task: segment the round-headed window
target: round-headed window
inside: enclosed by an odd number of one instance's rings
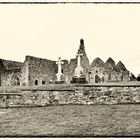
[[[38,85],[38,80],[35,80],[35,85]]]
[[[46,84],[45,83],[44,79],[43,81],[42,79],[42,85]]]

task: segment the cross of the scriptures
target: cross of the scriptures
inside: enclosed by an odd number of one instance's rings
[[[83,54],[81,53],[79,53],[75,56],[77,56],[77,66],[80,67],[81,66],[80,61],[81,63],[80,59]]]
[[[56,63],[58,66],[58,73],[61,74],[62,73],[61,70],[61,64],[65,64],[63,63],[65,62],[61,61],[61,57],[59,57],[57,62]]]

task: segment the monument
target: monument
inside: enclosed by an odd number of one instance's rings
[[[75,83],[79,84],[83,83],[87,83],[85,74],[83,72],[84,70],[82,66],[81,65],[81,56],[84,54],[80,53],[79,53],[75,56],[77,56],[77,67],[75,68],[75,72],[73,78],[72,76],[72,80],[71,83]]]
[[[64,83],[64,80],[62,80],[63,73],[62,72],[61,64],[65,64],[63,63],[65,62],[61,61],[61,57],[59,57],[57,62],[56,63],[58,66],[58,73],[56,74],[57,80],[55,82],[56,84],[60,84]]]

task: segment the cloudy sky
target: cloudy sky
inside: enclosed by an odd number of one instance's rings
[[[77,50],[79,46],[79,42],[80,38],[84,38],[85,44],[86,52],[88,56],[91,63],[96,57],[100,57],[104,62],[109,58],[107,57],[112,57],[116,63],[120,60],[125,64],[128,70],[132,72],[137,76],[140,72],[140,5],[134,4],[41,4],[43,5],[35,4],[25,4],[16,4],[8,5],[0,4],[0,58],[11,60],[19,61],[23,62],[26,55],[28,55],[55,60],[60,56],[64,59],[70,59],[75,57]]]

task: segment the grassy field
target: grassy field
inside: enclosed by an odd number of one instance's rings
[[[93,136],[140,136],[140,105],[63,105],[59,106],[38,107],[34,108],[18,108],[0,109],[0,136],[57,136],[74,136],[78,137]]]

